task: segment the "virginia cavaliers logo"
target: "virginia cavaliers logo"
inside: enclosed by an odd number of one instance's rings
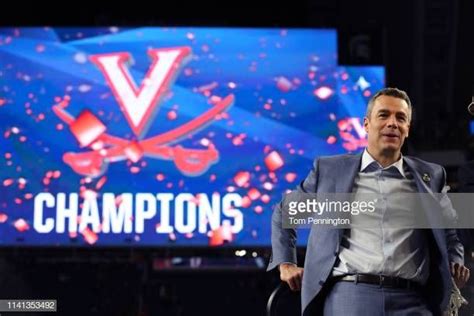
[[[191,176],[195,176],[204,172],[219,159],[219,153],[212,144],[206,149],[188,149],[179,145],[171,146],[175,142],[194,133],[213,120],[215,116],[225,111],[233,104],[234,98],[232,94],[222,99],[210,109],[187,123],[166,132],[146,139],[142,139],[158,111],[161,99],[170,88],[181,68],[188,60],[192,50],[188,47],[175,47],[177,48],[152,49],[147,51],[153,62],[138,88],[129,73],[126,64],[130,59],[130,55],[125,52],[95,55],[91,56],[90,60],[101,70],[132,130],[138,140],[130,140],[111,135],[106,132],[107,128],[90,110],[83,110],[76,118],[67,112],[61,104],[53,106],[54,113],[63,121],[69,125],[70,130],[78,141],[81,147],[90,149],[80,153],[68,152],[63,155],[63,160],[78,174],[95,177],[99,176],[105,172],[109,162],[114,162],[126,159],[137,162],[144,156],[167,160],[173,160],[177,168],[184,174]]]

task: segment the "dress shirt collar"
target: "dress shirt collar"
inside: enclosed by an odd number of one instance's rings
[[[406,176],[405,175],[403,163],[403,157],[402,153],[400,159],[389,166],[385,168],[383,168],[368,152],[366,148],[363,153],[362,158],[360,170],[360,172],[362,172],[371,164],[375,162],[375,163],[379,165],[381,169],[385,170],[391,167],[395,167],[400,173],[404,178]]]

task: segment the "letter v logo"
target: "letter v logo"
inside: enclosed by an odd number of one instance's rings
[[[99,67],[119,104],[134,134],[139,138],[145,134],[157,111],[162,97],[169,87],[174,81],[181,66],[187,62],[187,58],[191,52],[190,47],[175,47],[177,48],[156,49],[152,49],[147,52],[152,59],[152,64],[138,89],[135,82],[129,73],[125,63],[130,60],[130,54],[125,52],[93,55],[89,59]]]

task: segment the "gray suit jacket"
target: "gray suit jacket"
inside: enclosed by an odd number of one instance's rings
[[[302,315],[309,315],[310,310],[318,310],[322,308],[320,300],[314,300],[323,289],[335,263],[339,250],[343,230],[327,228],[320,226],[313,226],[311,230],[307,244],[301,295],[302,299]],[[464,255],[463,248],[454,230],[440,229],[427,230],[430,250],[430,274],[425,293],[430,309],[436,316],[447,308],[452,287],[449,262],[464,263]],[[322,157],[315,160],[313,168],[305,180],[298,186],[297,190],[308,193],[351,193],[355,177],[359,171],[361,162],[361,153],[356,155],[343,155],[328,157]],[[296,229],[282,229],[281,203],[275,207],[272,218],[272,254],[269,265],[267,270],[272,270],[283,262],[290,262],[297,263],[296,254]],[[440,193],[445,185],[446,177],[444,169],[438,165],[415,158],[404,156],[404,161],[414,176],[418,191],[422,193]]]

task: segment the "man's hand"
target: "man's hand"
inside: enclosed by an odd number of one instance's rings
[[[470,275],[470,272],[468,268],[458,263],[451,262],[450,265],[451,269],[451,273],[455,282],[456,286],[461,289],[466,284],[469,279]]]
[[[304,269],[298,267],[294,264],[290,263],[283,263],[279,265],[280,274],[280,278],[282,281],[287,283],[292,291],[300,291],[301,289],[303,273]]]

